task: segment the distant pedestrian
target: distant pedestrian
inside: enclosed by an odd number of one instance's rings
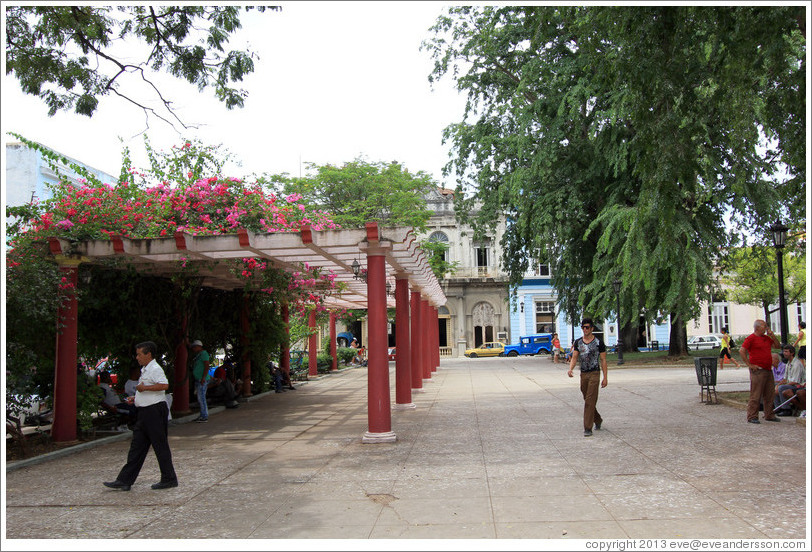
[[[559,357],[561,350],[561,346],[559,338],[557,333],[554,333],[552,337],[553,359],[555,363],[559,363]]]
[[[200,410],[200,416],[193,421],[198,422],[208,422],[208,412],[206,394],[209,377],[210,357],[208,352],[204,349],[201,340],[195,340],[190,345],[192,352],[196,354],[193,360],[193,368],[192,370],[196,394]]]
[[[576,362],[580,361],[580,386],[584,401],[584,437],[592,436],[593,422],[595,429],[600,430],[603,419],[595,407],[598,399],[599,387],[604,388],[608,385],[608,368],[606,358],[606,348],[604,343],[593,334],[594,326],[592,319],[584,318],[581,324],[583,332],[583,337],[576,340],[573,347],[568,373],[568,377],[573,377],[573,372]],[[601,370],[604,378],[600,380]]]
[[[763,403],[764,415],[765,420],[775,422],[781,421],[774,415],[774,402],[775,385],[772,367],[772,348],[780,348],[781,346],[776,336],[767,326],[766,321],[758,319],[754,323],[754,332],[745,339],[740,349],[740,356],[750,370],[750,394],[746,413],[747,421],[754,424],[759,424],[759,402]]]
[[[178,486],[178,480],[173,466],[171,453],[168,442],[168,425],[169,409],[164,393],[169,387],[168,380],[162,368],[155,359],[157,347],[153,341],[136,344],[136,359],[142,368],[135,396],[127,401],[132,401],[137,410],[137,420],[134,425],[131,444],[126,464],[120,471],[115,481],[103,483],[110,488],[129,491],[139,474],[151,445],[155,453],[161,473],[160,481],[152,485],[152,489],[163,489]]]
[[[722,331],[721,348],[719,356],[720,362],[720,369],[724,369],[725,358],[729,359],[729,360],[735,364],[736,368],[740,368],[740,366],[736,360],[731,356],[731,338],[728,332],[728,328],[723,326]]]

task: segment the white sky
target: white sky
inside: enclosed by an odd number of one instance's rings
[[[214,96],[213,90],[198,91],[196,87],[169,77],[161,77],[163,94],[173,100],[185,123],[201,124],[200,128],[178,132],[157,119],[151,119],[147,133],[156,150],[180,144],[185,137],[196,137],[209,145],[221,144],[241,160],[243,166],[229,171],[229,176],[286,172],[297,177],[305,162],[341,164],[362,155],[371,162],[399,160],[412,172],[423,170],[442,183],[441,171],[448,158],[448,147],[441,145],[443,128],[461,119],[465,99],[454,90],[451,79],[444,79],[432,90],[427,78],[433,63],[428,52],[419,50],[421,41],[430,37],[428,30],[445,8],[442,2],[284,2],[282,12],[248,13],[241,16],[243,26],[225,49],[243,49],[246,42],[260,57],[252,74],[238,86],[250,92],[244,108],[229,111]],[[48,118],[46,105],[37,97],[23,94],[15,77],[2,74],[2,130],[4,143],[17,140],[5,134],[11,130],[107,173],[118,175],[123,140],[131,149],[136,167],[146,167],[141,133],[146,127],[143,112],[113,95],[104,97],[96,114],[91,118],[64,111]]]

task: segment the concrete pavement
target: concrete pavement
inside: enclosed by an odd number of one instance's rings
[[[694,367],[613,369],[597,403],[605,425],[590,438],[583,437],[581,397],[577,378],[567,378],[565,364],[553,365],[546,356],[490,359],[445,359],[422,393],[413,393],[414,410],[392,410],[396,444],[361,444],[367,425],[366,368],[349,369],[281,394],[270,394],[236,408],[213,414],[207,424],[181,424],[170,427],[170,441],[180,487],[156,492],[148,486],[160,478],[152,452],[130,493],[103,488],[102,481],[114,479],[126,456],[130,440],[111,443],[6,473],[5,539],[189,539],[607,539],[682,538],[807,539],[807,429],[787,417],[780,423],[747,424],[743,411],[729,406],[701,404]],[[718,391],[747,389],[746,370],[720,370]]]

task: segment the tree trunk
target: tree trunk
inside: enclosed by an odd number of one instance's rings
[[[637,326],[632,326],[631,324],[627,324],[620,329],[623,346],[623,352],[638,352],[637,343],[637,338],[639,330]]]
[[[669,350],[669,357],[679,357],[688,355],[687,342],[687,332],[685,324],[681,316],[671,313],[671,324]]]

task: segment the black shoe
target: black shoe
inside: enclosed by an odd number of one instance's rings
[[[748,423],[756,424],[760,424],[760,421],[757,419],[747,419]]]
[[[198,423],[206,423],[208,420],[208,418],[202,418],[200,417],[194,420],[194,421]]]
[[[276,390],[275,393],[281,393],[284,391],[282,390]]]
[[[292,390],[296,390],[296,388],[291,385],[291,386],[288,387],[288,389]]]
[[[152,490],[157,490],[169,488],[178,487],[178,480],[173,480],[171,481],[165,481],[167,482],[162,481],[151,485]]]
[[[792,416],[792,412],[787,410],[781,410],[776,412],[776,416],[783,417],[788,417]]]
[[[773,417],[775,418],[765,418],[765,421],[774,422],[781,422],[781,420],[777,418]]]
[[[584,436],[586,437],[590,437],[594,435],[593,434],[592,430],[585,430],[584,432]]]
[[[130,491],[131,485],[122,482],[117,480],[110,482],[102,482],[106,487],[114,489],[119,489],[123,491]]]
[[[602,422],[596,422],[595,425],[595,429],[597,430],[601,430],[601,428]]]

